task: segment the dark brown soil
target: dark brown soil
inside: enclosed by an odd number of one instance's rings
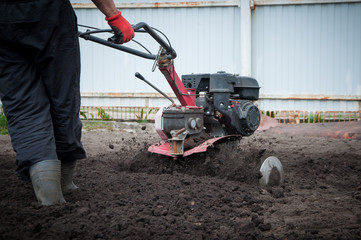
[[[158,141],[158,135],[148,126],[144,131],[141,124],[136,130],[130,132],[101,130],[84,132],[84,145],[88,153],[88,159],[79,161],[74,181],[79,187],[77,191],[64,193],[67,204],[48,207],[42,207],[37,204],[31,185],[20,181],[14,174],[14,162],[15,154],[12,150],[9,136],[0,136],[0,239],[361,239],[361,140],[355,139],[317,137],[317,128],[324,130],[327,124],[312,125],[313,136],[303,136],[307,125],[285,125],[265,131],[258,132],[252,136],[237,141],[220,144],[208,152],[177,160],[153,154],[149,154],[146,150],[149,145]],[[261,188],[258,183],[260,165],[265,158],[274,155],[282,161],[285,171],[285,182],[280,186]],[[357,122],[358,130],[361,130],[361,122]],[[337,128],[344,129],[344,125],[340,123]]]

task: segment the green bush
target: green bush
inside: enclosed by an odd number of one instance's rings
[[[275,114],[274,111],[269,112],[271,111],[266,111],[266,116],[268,116],[272,118],[275,118]]]
[[[323,121],[322,114],[317,113],[315,116],[315,123],[322,123]]]
[[[87,112],[85,111],[80,111],[79,113],[80,117],[81,117],[85,120],[87,120],[87,114],[86,116]]]
[[[0,135],[4,135],[8,134],[7,126],[8,122],[6,117],[0,104]]]
[[[97,114],[100,118],[102,121],[113,120],[108,113],[107,114],[103,108],[97,108],[98,114]]]
[[[323,116],[322,118],[322,114],[318,113],[316,114],[312,114],[312,113],[308,115],[307,115],[304,117],[305,121],[305,123],[323,123],[324,121]]]
[[[151,109],[147,112],[144,111],[144,109],[141,109],[141,111],[139,115],[137,114],[136,113],[137,122],[140,123],[144,123],[148,121],[148,117],[150,113],[151,113],[153,109]]]

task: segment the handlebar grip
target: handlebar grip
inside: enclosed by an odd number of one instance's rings
[[[120,44],[116,44],[118,39],[115,35],[111,37],[106,40],[98,37],[92,36],[92,34],[106,32],[112,32],[112,29],[100,29],[96,30],[83,32],[78,32],[78,37],[84,38],[85,40],[89,40],[110,47],[141,57],[148,59],[157,59],[157,55],[152,54],[141,51],[124,46]],[[154,29],[144,22],[142,22],[132,25],[134,32],[147,32],[155,40],[166,50],[166,54],[168,59],[173,59],[177,57],[176,51],[165,41],[159,35]]]
[[[144,82],[145,78],[138,72],[137,73],[136,71],[135,76],[141,80],[143,80]]]
[[[173,48],[159,36],[157,32],[151,27],[146,23],[142,22],[141,22],[132,26],[134,31],[136,32],[138,31],[142,28],[149,34],[166,50],[169,55],[171,55],[171,59],[173,59],[177,57],[177,54]]]
[[[114,34],[112,37],[108,38],[108,42],[115,43],[117,38]]]

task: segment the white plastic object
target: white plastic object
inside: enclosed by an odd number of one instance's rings
[[[284,172],[282,164],[278,158],[273,156],[271,156],[264,160],[264,161],[260,169],[261,175],[262,173],[262,177],[259,181],[260,185],[264,186],[268,186],[270,182],[270,177],[272,170],[273,169],[277,170],[279,174],[279,179],[275,179],[279,182],[276,183],[276,185],[279,185],[283,183],[284,181]],[[275,178],[272,178],[272,181],[274,181]],[[272,182],[273,183],[274,185],[274,182]]]

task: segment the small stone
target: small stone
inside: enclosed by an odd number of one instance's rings
[[[271,228],[271,224],[269,223],[265,223],[267,224],[260,224],[258,228],[262,231],[269,231]]]
[[[88,212],[89,209],[86,207],[81,207],[83,208],[79,208],[77,212],[82,215]]]
[[[44,206],[39,203],[37,202],[32,202],[31,205],[34,209],[38,210],[42,208]]]
[[[112,149],[114,149],[114,145],[113,144],[109,144],[109,148]]]
[[[179,181],[185,185],[189,185],[192,183],[187,179],[182,179]]]
[[[259,215],[255,214],[252,214],[251,216],[251,220],[252,222],[256,227],[260,225],[261,224],[263,224],[264,220],[261,218],[257,216]]]

